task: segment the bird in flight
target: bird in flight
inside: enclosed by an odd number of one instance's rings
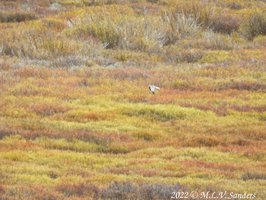
[[[157,90],[159,90],[161,89],[157,86],[153,85],[149,85],[149,89],[151,93],[155,94],[156,89]]]

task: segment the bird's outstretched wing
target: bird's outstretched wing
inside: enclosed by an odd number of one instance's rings
[[[159,90],[161,89],[157,86],[154,86],[155,89]]]
[[[153,85],[149,85],[149,90],[154,94],[156,90],[160,90],[161,89],[157,86]]]

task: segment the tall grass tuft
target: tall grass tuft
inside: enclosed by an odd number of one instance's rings
[[[197,35],[200,31],[200,27],[195,19],[189,15],[189,16],[184,15],[186,14],[174,13],[169,12],[162,15],[162,18],[166,27],[166,30],[164,34],[163,43],[164,45],[175,44],[177,41],[188,37]]]

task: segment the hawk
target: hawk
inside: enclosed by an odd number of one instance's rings
[[[159,90],[161,89],[157,86],[153,85],[150,85],[148,86],[151,93],[155,94],[156,89],[157,90]]]

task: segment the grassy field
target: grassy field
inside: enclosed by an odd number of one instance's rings
[[[181,191],[189,193],[193,191],[228,192],[236,195],[231,199],[242,199],[237,194],[252,193],[259,200],[265,199],[266,195],[266,13],[266,3],[262,0],[211,0],[207,1],[165,0],[49,0],[42,1],[4,0],[0,2],[0,200],[45,200],[130,199],[170,199],[173,192]],[[149,92],[148,83],[157,85],[162,89],[154,95]]]

